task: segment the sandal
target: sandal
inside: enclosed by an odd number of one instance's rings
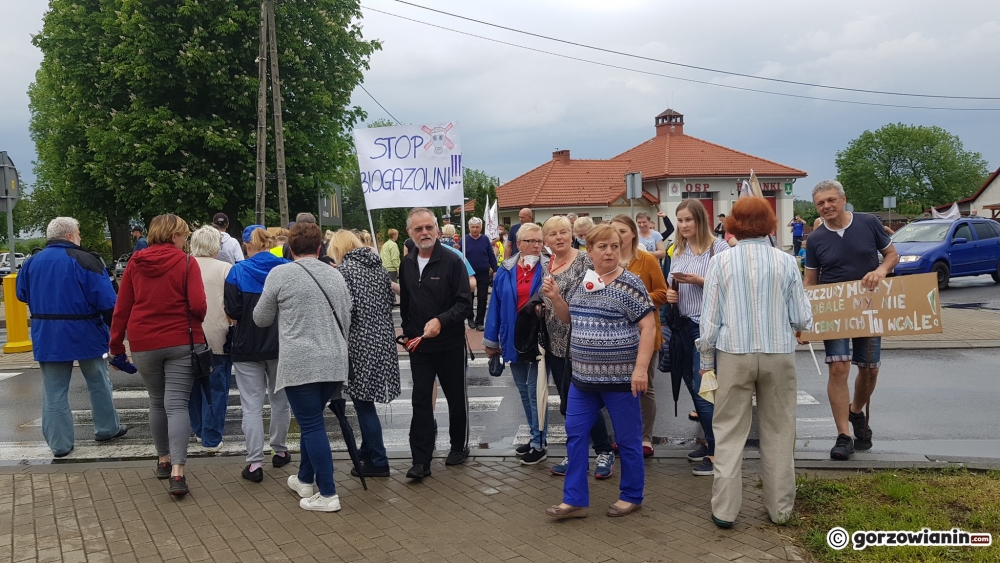
[[[689,420],[693,421],[697,421],[699,420],[699,416],[697,412],[693,411],[689,413],[688,418]]]
[[[580,507],[576,506],[562,507],[559,505],[553,505],[546,510],[546,514],[551,517],[558,518],[582,518],[587,516],[587,507]]]
[[[612,517],[622,517],[632,513],[640,509],[642,505],[633,503],[625,508],[621,508],[614,504],[610,505],[607,511],[607,516]]]

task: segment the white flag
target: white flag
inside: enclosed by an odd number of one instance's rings
[[[739,194],[738,199],[742,199],[746,197],[753,197],[752,189],[749,183],[745,180],[743,180],[741,188]]]
[[[486,201],[484,221],[484,228],[485,234],[490,241],[491,241],[499,237],[499,228],[497,203],[495,200],[490,207],[488,196],[487,196]]]
[[[957,220],[961,218],[961,214],[956,201],[949,210],[943,214],[938,212],[936,208],[931,208],[932,217],[936,219],[944,219]]]

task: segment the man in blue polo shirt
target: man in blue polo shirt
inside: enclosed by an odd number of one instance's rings
[[[787,225],[792,229],[793,245],[793,255],[797,256],[800,250],[804,234],[804,229],[805,223],[801,216],[796,215],[794,219]]]
[[[469,233],[465,238],[465,257],[475,271],[476,285],[476,310],[474,319],[469,320],[469,326],[483,332],[487,307],[489,289],[491,285],[492,273],[497,270],[497,261],[490,239],[482,234],[483,224],[481,219],[475,217],[469,220]]]
[[[813,188],[813,201],[824,222],[810,234],[805,263],[805,286],[860,280],[868,290],[874,290],[898,263],[898,255],[880,221],[872,215],[846,212],[846,197],[842,184],[833,180],[824,180]],[[869,403],[876,384],[880,365],[881,337],[825,340],[824,345],[829,372],[828,395],[839,435],[830,455],[833,460],[847,460],[856,450],[866,450],[872,447],[872,434],[864,410]],[[852,363],[858,367],[859,372],[855,382],[855,398],[851,401],[848,380]],[[855,440],[851,440],[849,425],[853,426]],[[878,258],[879,252],[884,257],[880,265]]]

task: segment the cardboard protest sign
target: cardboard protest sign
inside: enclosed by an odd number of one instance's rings
[[[441,124],[407,125],[353,130],[358,156],[362,187],[368,209],[426,206],[448,206],[464,204],[462,156],[458,124],[453,122]]]
[[[899,336],[917,334],[941,333],[943,329],[940,312],[939,293],[936,274],[927,274],[886,277],[875,291],[867,291],[860,281],[844,282],[807,287],[806,294],[811,304],[813,315],[813,330],[802,335],[807,339],[820,340],[877,336]]]

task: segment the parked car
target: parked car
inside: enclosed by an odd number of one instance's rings
[[[128,253],[121,255],[115,263],[114,271],[116,276],[120,279],[124,272],[126,266],[131,256],[131,253]]]
[[[7,275],[11,273],[11,270],[8,258],[8,252],[0,253],[0,275]],[[15,259],[16,269],[20,269],[23,264],[25,257],[23,253],[15,252]]]
[[[894,270],[895,275],[901,275],[933,272],[937,275],[939,288],[948,288],[950,278],[955,277],[990,274],[995,282],[1000,283],[1000,224],[993,220],[969,217],[957,220],[934,219],[911,223],[898,230],[891,238],[900,257],[899,263]]]

